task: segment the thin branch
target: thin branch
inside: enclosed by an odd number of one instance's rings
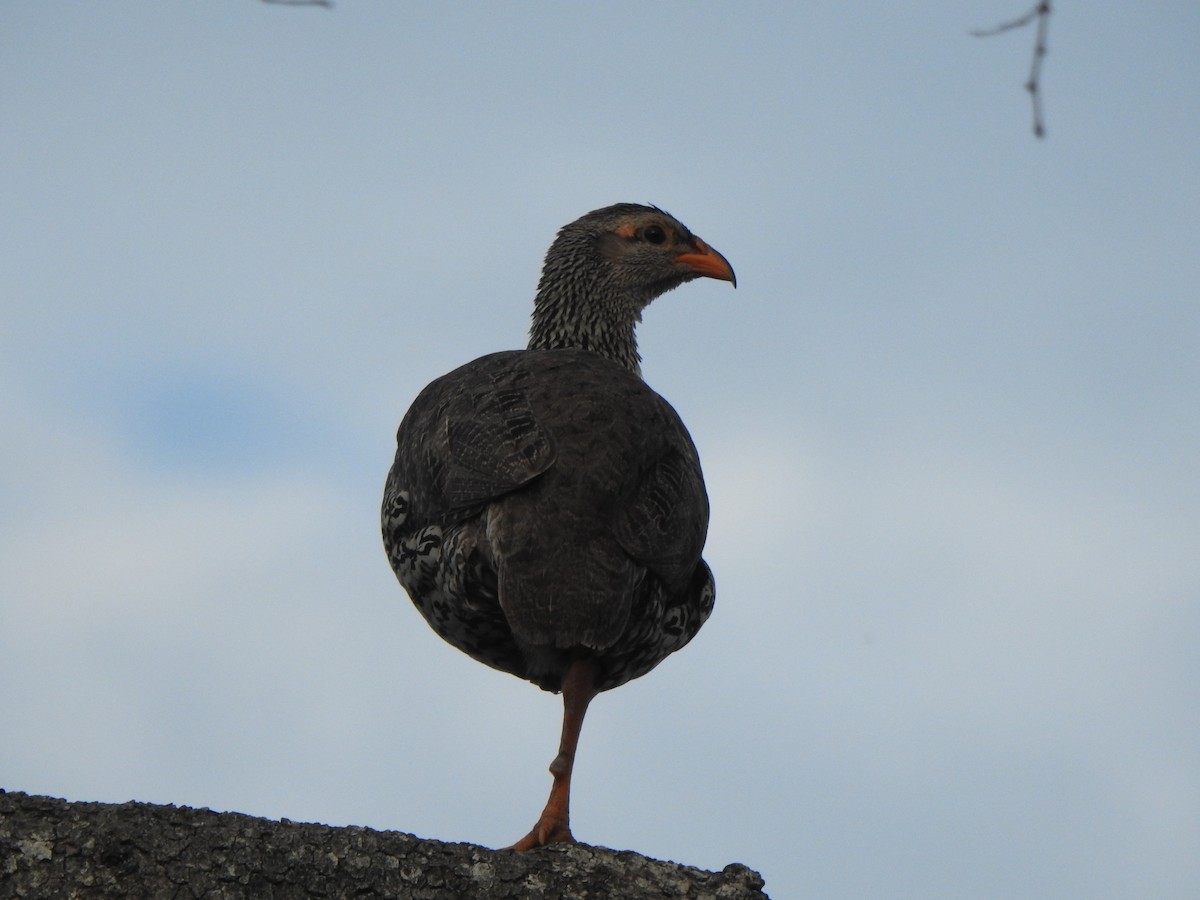
[[[1023,16],[987,29],[972,29],[969,34],[978,37],[988,37],[997,35],[1005,32],[1023,27],[1031,23],[1040,13],[1041,3]]]
[[[330,9],[334,8],[332,0],[262,0],[262,2],[275,5],[296,6],[318,6]]]
[[[1049,19],[1051,12],[1051,0],[1039,0],[1036,6],[1022,16],[989,29],[977,29],[970,32],[975,37],[990,37],[1027,26],[1036,20],[1037,24],[1035,42],[1029,76],[1024,88],[1030,93],[1033,109],[1033,130],[1036,137],[1043,138],[1045,134],[1040,85],[1042,64],[1047,52],[1047,39]]]

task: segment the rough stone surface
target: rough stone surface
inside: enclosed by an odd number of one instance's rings
[[[580,845],[550,847],[523,853],[421,839],[404,833],[269,820],[233,813],[140,803],[110,804],[69,801],[0,790],[0,898],[263,898],[410,898],[414,900],[530,898],[687,898],[691,900],[739,900],[765,897],[761,875],[738,863],[716,873],[603,848]]]

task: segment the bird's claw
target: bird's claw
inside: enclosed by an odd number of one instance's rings
[[[566,823],[553,818],[542,818],[527,835],[506,849],[521,851],[525,851],[552,844],[567,843],[577,843]]]

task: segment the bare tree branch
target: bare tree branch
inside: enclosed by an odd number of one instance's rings
[[[262,0],[262,2],[275,5],[298,6],[317,6],[332,9],[334,4],[331,0]]]
[[[1047,52],[1047,39],[1049,18],[1052,11],[1051,0],[1041,0],[1026,14],[988,29],[977,29],[970,32],[975,37],[990,37],[1027,26],[1036,20],[1037,24],[1035,43],[1029,76],[1024,88],[1030,93],[1033,109],[1033,130],[1036,137],[1043,138],[1045,134],[1040,88],[1042,63]]]
[[[1024,15],[1017,18],[986,29],[974,29],[969,33],[977,37],[988,37],[1000,34],[1007,31],[1023,27],[1031,23],[1039,13],[1040,5],[1034,8]]]

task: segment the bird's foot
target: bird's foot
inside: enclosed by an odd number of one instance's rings
[[[528,834],[508,849],[523,851],[552,844],[576,843],[569,826],[569,807],[570,785],[577,742],[585,711],[596,691],[595,663],[587,659],[574,661],[563,682],[564,714],[563,734],[558,753],[550,766],[553,782],[549,798],[536,824]]]
[[[527,835],[506,849],[524,851],[551,844],[576,842],[565,819],[544,815]]]

